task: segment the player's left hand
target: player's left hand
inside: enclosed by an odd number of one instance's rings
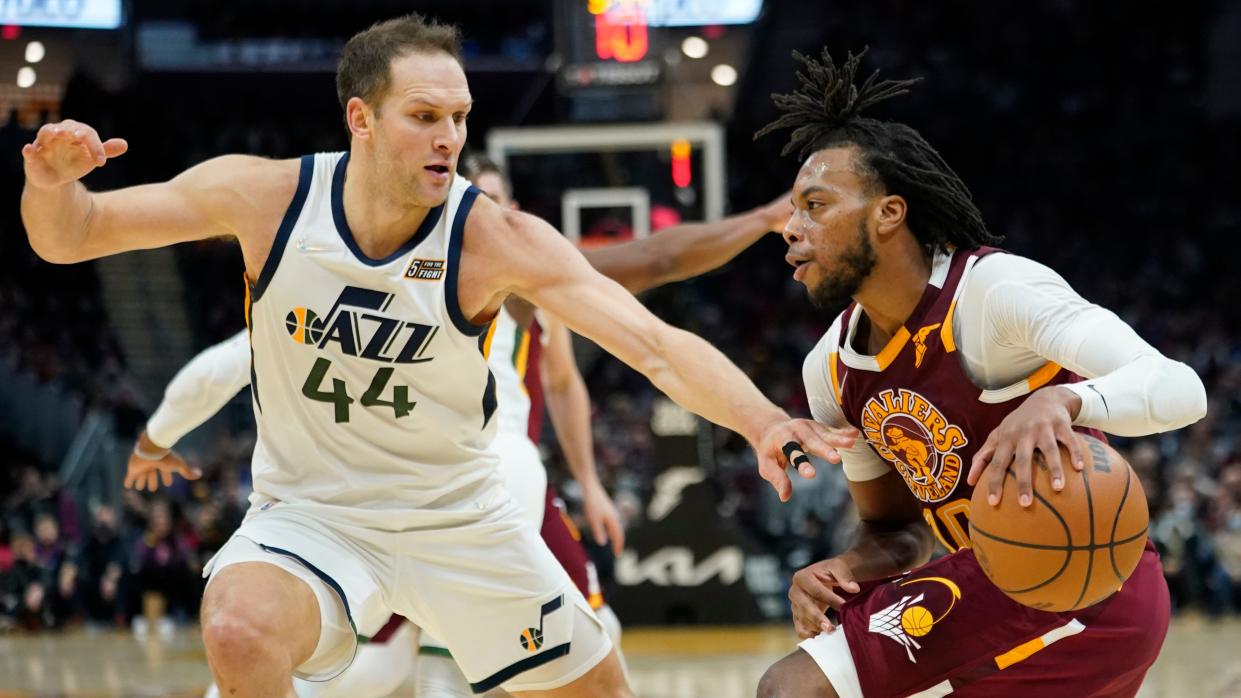
[[[199,469],[191,467],[174,451],[170,451],[157,460],[148,460],[134,454],[130,455],[124,483],[124,487],[153,492],[157,491],[161,479],[164,487],[171,487],[174,473],[188,480],[197,480],[203,475]]]
[[[825,616],[827,608],[839,609],[847,600],[834,590],[839,588],[849,593],[856,593],[860,591],[850,566],[842,557],[836,557],[809,565],[795,573],[788,593],[796,632],[801,639],[808,639],[823,633],[835,632],[835,627]]]
[[[1051,386],[1034,392],[995,428],[973,458],[967,478],[968,485],[976,485],[985,478],[989,504],[996,506],[1001,502],[1004,480],[1010,467],[1016,479],[1020,506],[1027,507],[1033,502],[1033,457],[1036,450],[1040,452],[1049,471],[1053,490],[1060,491],[1064,488],[1065,476],[1059,449],[1060,443],[1067,447],[1073,467],[1079,471],[1084,468],[1085,454],[1072,427],[1072,420],[1080,406],[1080,398],[1070,390],[1059,386]]]
[[[836,449],[851,447],[860,433],[854,428],[842,429],[831,428],[813,420],[801,419],[789,419],[771,425],[764,430],[756,448],[760,475],[774,487],[782,502],[788,500],[792,493],[792,482],[786,470],[790,463],[795,464],[798,472],[803,478],[810,479],[815,476],[815,469],[808,459],[799,457],[805,454],[813,454],[835,465],[842,461]],[[797,448],[790,453],[785,452],[786,444],[794,444]]]
[[[610,541],[613,554],[619,557],[624,547],[625,534],[618,510],[610,497],[600,484],[583,489],[583,509],[595,543],[602,546]]]
[[[188,480],[197,480],[203,475],[200,469],[189,466],[175,451],[158,446],[151,441],[144,430],[140,435],[134,452],[129,455],[127,470],[123,484],[125,488],[155,492],[161,480],[166,488],[172,485],[174,473]]]

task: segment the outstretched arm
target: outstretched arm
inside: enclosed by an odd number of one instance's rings
[[[184,435],[206,421],[217,412],[250,381],[250,348],[247,332],[243,330],[232,337],[200,353],[178,372],[166,388],[164,398],[151,416],[130,457],[125,482],[126,487],[156,490],[158,477],[162,477],[165,486],[171,485],[173,472],[194,480],[202,473],[188,467],[180,457],[171,450]]]
[[[541,219],[518,212],[502,211],[488,201],[479,200],[470,216],[462,262],[463,269],[476,268],[475,283],[483,283],[479,277],[491,273],[487,288],[496,288],[493,298],[472,307],[475,315],[496,307],[507,293],[517,294],[563,319],[571,329],[588,338],[646,376],[656,387],[687,409],[743,435],[757,449],[761,475],[773,483],[783,500],[791,494],[791,483],[784,469],[789,461],[781,449],[790,442],[799,442],[806,450],[836,463],[839,459],[834,446],[852,444],[855,433],[838,433],[808,420],[791,420],[781,409],[767,400],[741,371],[711,345],[696,336],[663,323],[618,284],[598,274],[562,235]],[[803,475],[814,474],[808,462],[801,466]]]
[[[600,248],[589,248],[582,251],[587,260],[602,274],[618,282],[633,294],[665,284],[693,277],[721,267],[770,231],[783,231],[793,207],[787,193],[767,205],[714,222],[681,224],[661,231],[648,238]]]
[[[602,545],[611,540],[614,554],[619,555],[624,547],[624,533],[617,510],[597,475],[590,421],[590,396],[573,354],[571,332],[557,319],[543,315],[548,342],[542,358],[541,374],[544,387],[546,404],[567,464],[574,478],[582,488],[584,512],[596,543]]]
[[[26,180],[20,207],[31,247],[44,259],[56,263],[73,263],[136,249],[146,249],[217,236],[246,237],[248,230],[274,230],[297,185],[296,163],[238,155],[221,156],[193,167],[167,182],[135,186],[108,192],[89,192],[79,181],[82,177],[128,150],[125,140],[114,138],[102,143],[93,127],[71,120],[42,126],[34,142],[22,148]],[[251,264],[259,247],[243,239],[243,250]]]

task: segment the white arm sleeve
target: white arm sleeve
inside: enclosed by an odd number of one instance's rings
[[[815,420],[830,427],[844,428],[850,426],[832,388],[830,373],[830,348],[834,345],[840,319],[810,353],[803,364],[803,378],[812,415]],[[852,447],[837,449],[842,458],[843,470],[848,480],[859,481],[873,480],[887,473],[890,467],[868,444],[864,437],[859,437]]]
[[[149,420],[146,431],[149,439],[158,446],[171,448],[187,433],[206,421],[217,412],[234,396],[250,382],[250,347],[246,330],[242,331],[232,337],[200,353],[178,372],[166,388],[164,398]]]
[[[1206,411],[1206,392],[1200,379],[1189,366],[1165,357],[1137,335],[1135,331],[1112,312],[1083,299],[1056,272],[1032,260],[1008,254],[994,254],[979,261],[971,273],[957,305],[961,326],[962,352],[969,372],[986,387],[1014,382],[1030,374],[1030,368],[1048,359],[1088,379],[1065,387],[1079,395],[1083,403],[1074,423],[1122,436],[1138,436],[1181,428],[1202,418]],[[1019,366],[1020,376],[1004,375]]]

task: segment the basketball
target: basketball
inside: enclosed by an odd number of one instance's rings
[[[1137,566],[1147,540],[1148,515],[1147,500],[1140,482],[1126,461],[1106,443],[1087,435],[1078,436],[1087,453],[1086,466],[1080,473],[1072,467],[1067,448],[1059,447],[1066,480],[1063,491],[1053,491],[1049,471],[1036,451],[1034,477],[1034,502],[1024,509],[1019,503],[1015,476],[1010,471],[999,506],[993,507],[987,503],[987,488],[981,483],[975,488],[971,503],[970,530],[973,551],[985,575],[1010,598],[1041,611],[1068,611],[1091,606],[1116,592]]]

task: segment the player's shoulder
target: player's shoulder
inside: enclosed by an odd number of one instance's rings
[[[997,286],[1008,286],[1043,282],[1049,279],[1061,279],[1060,275],[1048,266],[1027,257],[1007,252],[997,252],[981,257],[976,261],[967,278],[968,284],[976,288],[989,288]]]
[[[467,238],[482,235],[504,234],[520,225],[520,219],[519,212],[501,206],[479,191],[474,197],[464,224]]]
[[[803,376],[808,386],[812,382],[826,377],[832,355],[837,351],[843,326],[843,312],[837,315],[828,329],[808,353],[803,363]]]
[[[273,159],[238,154],[218,156],[202,162],[178,175],[169,184],[182,195],[187,206],[220,223],[240,238],[269,239],[293,201],[301,185],[302,171],[300,159]]]
[[[501,206],[482,194],[475,197],[464,224],[466,248],[477,250],[481,244],[493,248],[492,252],[507,258],[519,252],[528,252],[532,249],[543,247],[548,236],[560,237],[558,232],[542,219],[530,213]]]
[[[224,154],[207,159],[186,171],[231,176],[235,178],[268,177],[278,180],[290,180],[295,184],[299,176],[302,158],[285,158],[277,159],[245,154]]]
[[[298,188],[301,175],[301,159],[274,159],[242,154],[227,154],[208,159],[185,171],[174,180],[188,189],[210,196],[214,193],[230,195],[228,200],[252,202],[267,206],[277,206],[282,210]]]

